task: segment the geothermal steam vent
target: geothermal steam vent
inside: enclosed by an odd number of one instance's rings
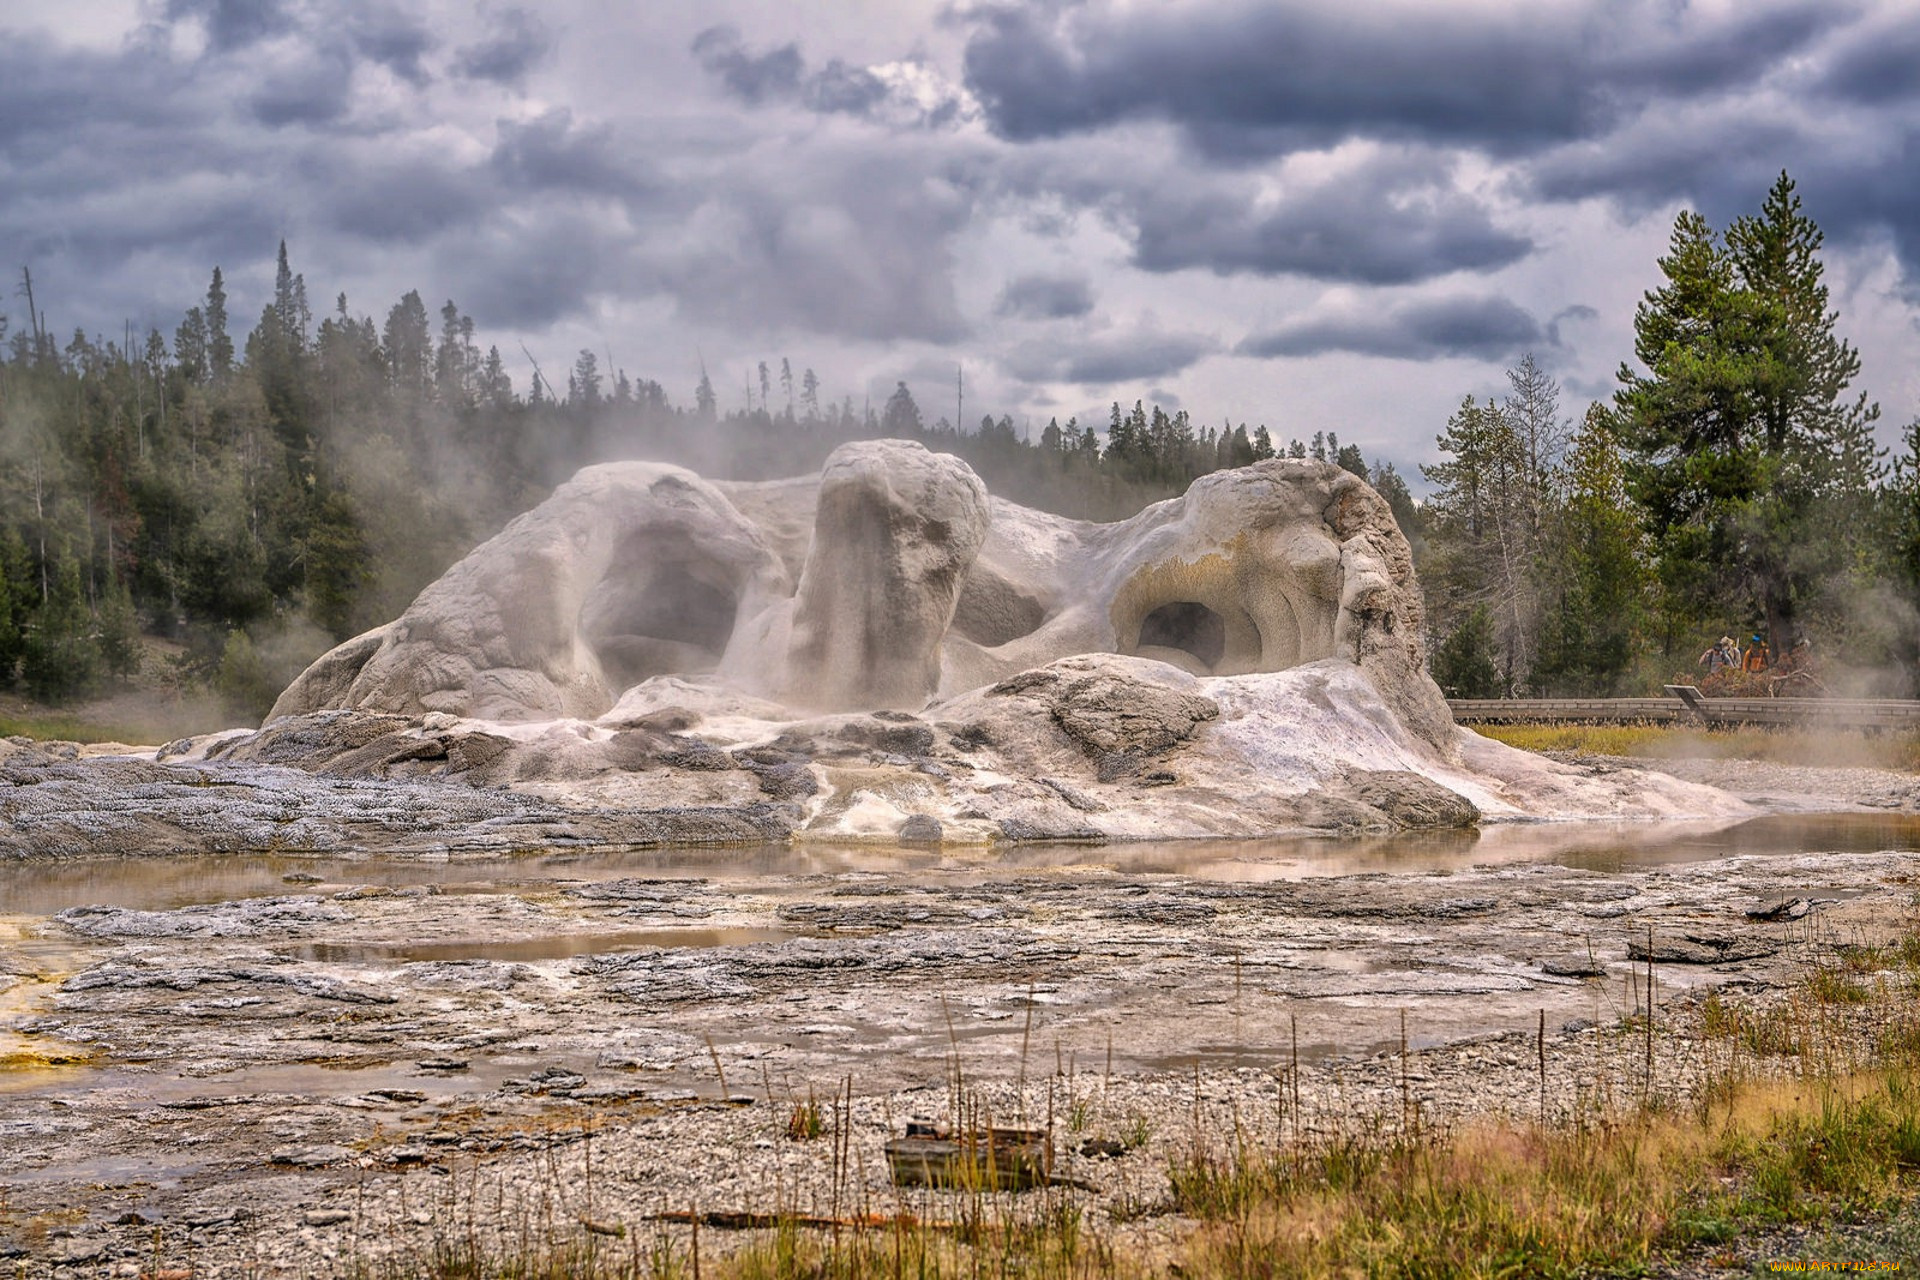
[[[1424,665],[1420,601],[1408,548],[1383,500],[1359,478],[1329,464],[1281,459],[1203,477],[1185,494],[1113,525],[1067,520],[994,499],[964,462],[903,441],[865,441],[838,448],[817,477],[765,483],[711,482],[677,466],[630,462],[589,467],[429,586],[399,619],[328,652],[283,693],[262,733],[222,748],[227,754],[344,773],[433,776],[646,805],[751,810],[755,831],[827,838],[1001,839],[1258,833],[1470,823],[1478,816],[1724,814],[1736,803],[1717,792],[1637,775],[1611,781],[1513,752],[1456,729]]]

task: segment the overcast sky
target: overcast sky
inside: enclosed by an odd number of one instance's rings
[[[1890,441],[1920,404],[1920,6],[1913,0],[1220,0],[991,3],[558,0],[537,4],[427,0],[69,0],[0,8],[0,254],[12,274],[28,263],[51,325],[119,337],[124,322],[171,332],[222,265],[238,338],[260,312],[283,236],[320,312],[343,290],[353,312],[380,318],[407,288],[466,310],[527,386],[523,340],[555,379],[583,345],[688,402],[703,358],[726,405],[743,405],[746,372],[761,359],[817,369],[827,394],[879,400],[905,378],[929,419],[952,415],[955,364],[966,368],[968,420],[989,408],[1033,425],[1141,398],[1294,436],[1327,430],[1410,469],[1462,395],[1502,389],[1502,370],[1530,349],[1563,384],[1569,413],[1608,393],[1677,210],[1696,206],[1719,224],[1753,209],[1784,166],[1828,236],[1829,282]],[[9,287],[0,304],[20,325],[25,307]]]

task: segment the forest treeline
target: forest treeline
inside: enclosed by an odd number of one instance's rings
[[[1530,357],[1509,374],[1510,394],[1487,402],[1466,397],[1437,437],[1443,460],[1422,469],[1433,490],[1420,509],[1421,565],[1438,682],[1458,696],[1642,694],[1671,679],[1707,676],[1699,660],[1722,634],[1768,658],[1739,691],[1911,696],[1920,654],[1920,422],[1909,425],[1894,459],[1874,443],[1879,408],[1852,388],[1861,359],[1838,333],[1820,258],[1822,236],[1783,172],[1758,210],[1718,230],[1693,211],[1680,214],[1659,267],[1663,281],[1636,308],[1634,358],[1621,364],[1612,400],[1588,407],[1577,427],[1561,417],[1557,388]]]
[[[827,399],[813,370],[761,362],[727,398],[702,373],[689,405],[585,349],[556,384],[535,363],[522,388],[451,300],[434,317],[417,291],[404,295],[378,323],[340,297],[318,318],[282,244],[271,299],[249,327],[230,318],[221,270],[172,333],[56,337],[24,270],[25,324],[0,319],[0,681],[49,702],[84,695],[135,671],[144,634],[178,641],[187,672],[256,714],[310,657],[395,615],[445,567],[586,463],[632,456],[683,462],[708,475],[753,479],[805,473],[846,440],[891,435],[959,454],[1003,497],[1063,514],[1107,521],[1183,490],[1196,476],[1282,453],[1337,462],[1380,488],[1414,545],[1427,596],[1436,677],[1457,694],[1637,692],[1678,672],[1721,630],[1762,628],[1782,653],[1804,636],[1833,667],[1878,671],[1884,692],[1912,677],[1920,580],[1920,425],[1890,467],[1871,442],[1875,408],[1847,394],[1859,357],[1835,335],[1818,257],[1820,239],[1784,175],[1760,213],[1719,232],[1687,213],[1637,318],[1636,365],[1622,364],[1620,392],[1573,424],[1562,416],[1558,388],[1531,356],[1510,373],[1509,395],[1463,402],[1438,437],[1443,460],[1423,469],[1433,496],[1417,504],[1402,476],[1329,433],[1278,444],[1263,425],[1198,423],[1184,411],[1115,403],[1104,423],[1050,422],[1035,432],[988,414],[963,430],[943,416],[929,422],[904,382],[879,406]]]

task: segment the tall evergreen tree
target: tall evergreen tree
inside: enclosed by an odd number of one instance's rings
[[[717,397],[703,362],[695,394],[696,416],[701,421],[711,423],[717,419]]]
[[[434,366],[433,349],[427,312],[418,290],[409,290],[390,311],[382,334],[382,354],[392,383],[396,390],[417,401],[425,399],[430,393]]]
[[[1847,391],[1860,366],[1857,352],[1835,334],[1819,253],[1823,235],[1802,210],[1791,179],[1783,172],[1757,215],[1737,218],[1723,241],[1697,212],[1681,213],[1660,266],[1666,283],[1646,295],[1636,313],[1635,353],[1643,372],[1623,364],[1614,400],[1615,428],[1630,460],[1627,489],[1644,510],[1657,547],[1668,616],[1666,647],[1695,641],[1724,613],[1763,620],[1773,653],[1785,653],[1801,636],[1801,617],[1837,580],[1835,540],[1818,536],[1819,511],[1873,455],[1869,433],[1879,408]]]
[[[1523,682],[1531,667],[1537,641],[1534,545],[1527,531],[1526,458],[1510,415],[1496,402],[1478,402],[1469,394],[1436,440],[1448,460],[1420,468],[1434,487],[1428,514],[1429,562],[1425,571],[1434,582],[1440,608],[1433,611],[1432,625],[1443,632],[1466,612],[1485,607],[1503,678],[1510,688]]]
[[[207,339],[207,353],[210,375],[216,383],[223,383],[232,371],[235,348],[228,330],[227,299],[221,269],[215,266],[207,293],[204,317]]]
[[[889,437],[904,438],[919,435],[923,429],[921,414],[916,402],[905,382],[900,381],[886,403],[879,425],[880,432]]]
[[[208,348],[208,335],[204,312],[197,305],[187,312],[181,324],[176,330],[174,341],[174,364],[186,380],[193,383],[204,382],[210,375]]]
[[[1618,695],[1636,656],[1647,609],[1646,572],[1641,559],[1642,532],[1627,496],[1619,453],[1604,410],[1595,405],[1574,438],[1565,482],[1567,495],[1547,540],[1549,596],[1537,673],[1548,694],[1596,696]]]

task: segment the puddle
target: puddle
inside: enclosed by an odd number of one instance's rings
[[[550,936],[517,940],[461,939],[433,942],[404,942],[308,943],[280,949],[282,953],[300,959],[337,964],[375,964],[476,961],[533,962],[652,948],[695,949],[785,942],[804,935],[781,929],[740,927],[736,928],[677,928]]]
[[[1733,825],[1686,823],[1544,823],[1495,825],[1484,829],[1352,839],[1300,838],[1248,841],[1148,841],[1097,846],[1023,846],[993,851],[814,846],[590,853],[547,853],[454,862],[219,855],[11,865],[0,869],[0,901],[9,915],[43,916],[80,904],[159,910],[287,893],[330,893],[351,885],[432,886],[449,893],[516,893],[556,891],[569,883],[635,877],[750,883],[763,892],[822,877],[872,875],[906,883],[1093,871],[1255,882],[1369,873],[1422,874],[1488,865],[1544,862],[1603,872],[1737,855],[1781,856],[1815,852],[1920,851],[1920,818],[1909,814],[1772,815]]]

